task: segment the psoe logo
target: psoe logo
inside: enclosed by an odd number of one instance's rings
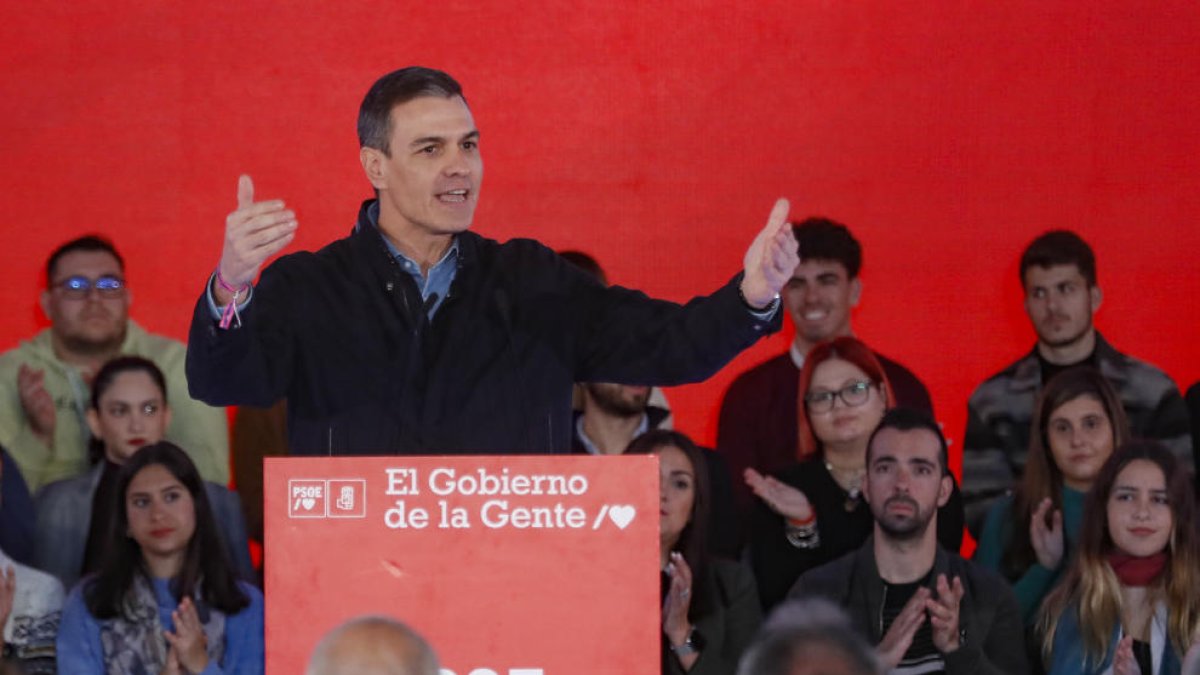
[[[366,518],[365,494],[366,490],[366,481],[362,479],[329,479],[327,483],[327,493],[329,497],[327,504],[327,513],[329,518]]]
[[[290,479],[288,485],[288,514],[290,518],[327,518],[327,498],[328,490],[327,481],[312,479]]]

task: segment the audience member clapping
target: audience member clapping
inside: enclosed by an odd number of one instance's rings
[[[238,580],[225,554],[199,473],[184,451],[166,441],[141,448],[119,469],[114,497],[119,505],[106,533],[107,544],[99,571],[76,586],[67,599],[57,642],[58,672],[75,674],[134,673],[181,675],[185,673],[263,673],[263,595],[251,585]]]
[[[1058,579],[1076,545],[1082,522],[1084,497],[1113,449],[1128,438],[1128,425],[1120,400],[1108,381],[1095,369],[1079,367],[1057,374],[1040,393],[1034,414],[1030,447],[1021,482],[1014,495],[992,505],[973,559],[985,566],[999,571],[1013,584],[1025,621],[1031,624],[1043,599]]]
[[[112,543],[107,537],[108,527],[123,503],[115,490],[119,469],[143,447],[162,441],[171,418],[163,374],[152,361],[136,356],[122,356],[106,363],[93,380],[91,404],[87,412],[87,423],[93,435],[93,467],[86,475],[49,484],[39,494],[36,501],[37,521],[34,551],[34,565],[56,576],[69,588],[83,575],[96,570],[103,552]],[[204,482],[204,489],[227,554],[237,573],[245,579],[253,578],[244,521],[237,495],[216,483]]]
[[[1077,554],[1063,583],[1045,601],[1042,618],[1047,669],[1050,675],[1082,674],[1151,675],[1180,673],[1182,659],[1200,636],[1200,545],[1197,540],[1196,508],[1189,475],[1177,458],[1157,441],[1132,441],[1119,448],[1102,468],[1086,498]]]
[[[865,459],[869,439],[894,397],[879,361],[865,344],[852,337],[843,337],[815,346],[806,358],[801,374],[800,445],[803,453],[812,456],[771,478],[751,469],[745,471],[746,482],[767,507],[755,514],[750,541],[751,560],[764,608],[771,608],[780,601],[802,573],[860,547],[872,530],[872,514],[862,499],[862,483],[866,468]],[[956,486],[948,502],[939,511],[937,538],[946,549],[957,551],[961,543],[963,522],[961,501]]]
[[[662,670],[663,674],[731,675],[762,619],[750,572],[738,563],[708,556],[705,540],[707,511],[710,498],[705,462],[700,449],[686,436],[675,431],[653,430],[635,439],[627,450],[628,454],[658,454],[660,470],[660,563],[663,574],[663,608],[662,612],[663,646]]]

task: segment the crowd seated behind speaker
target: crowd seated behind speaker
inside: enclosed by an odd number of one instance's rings
[[[1097,370],[1083,366],[1067,369],[1052,377],[1038,395],[1032,425],[1030,445],[1024,473],[1013,495],[996,500],[989,511],[973,559],[979,564],[1001,573],[1014,587],[1025,623],[1031,626],[1042,601],[1058,581],[1077,546],[1082,525],[1084,497],[1114,449],[1128,439],[1128,425],[1120,400],[1108,381]]]
[[[361,205],[352,233],[318,251],[289,254],[272,263],[252,287],[264,262],[293,241],[299,221],[281,200],[258,201],[249,175],[238,177],[237,208],[226,218],[222,256],[198,295],[189,336],[187,372],[192,393],[214,404],[270,405],[286,397],[291,455],[416,454],[563,453],[570,446],[571,386],[584,380],[679,384],[704,380],[779,324],[779,293],[795,263],[795,242],[786,222],[789,204],[779,200],[741,259],[743,270],[715,292],[682,305],[596,282],[535,241],[520,238],[501,243],[470,232],[484,171],[477,126],[459,83],[443,71],[409,66],[380,77],[367,93],[359,109],[359,162],[376,195]]]
[[[1038,339],[1031,352],[982,383],[970,397],[963,452],[963,489],[969,529],[977,537],[990,504],[1019,483],[1025,465],[1035,398],[1042,385],[1058,372],[1079,364],[1095,368],[1113,384],[1125,408],[1133,437],[1160,439],[1190,472],[1195,464],[1186,407],[1174,381],[1157,367],[1117,351],[1096,329],[1093,322],[1102,300],[1094,254],[1090,246],[1075,232],[1055,229],[1038,237],[1023,251],[1019,267],[1025,310]]]
[[[871,509],[863,500],[868,440],[895,398],[885,371],[871,349],[854,337],[839,337],[812,347],[798,378],[803,408],[799,418],[801,460],[770,476],[747,467],[744,480],[761,501],[753,514],[749,544],[750,556],[764,608],[769,609],[782,600],[801,574],[858,548],[870,535],[873,525]],[[937,540],[948,550],[957,551],[962,541],[962,503],[952,478],[948,478],[951,490],[936,522]]]
[[[255,587],[238,579],[222,544],[202,480],[186,452],[166,441],[144,446],[119,468],[113,500],[119,505],[107,531],[108,545],[96,573],[83,579],[67,596],[57,642],[58,672],[76,675],[112,673],[262,673],[264,668],[263,597]]]
[[[163,371],[177,412],[166,437],[188,449],[205,478],[226,485],[229,480],[228,432],[224,411],[190,399],[185,378],[185,347],[180,342],[147,332],[128,317],[132,295],[126,279],[124,261],[110,240],[90,234],[62,244],[50,256],[46,265],[46,287],[39,300],[51,326],[0,356],[0,443],[12,454],[30,490],[35,493],[40,487],[55,480],[77,476],[88,470],[87,446],[88,431],[84,424],[91,379],[105,362],[120,354],[138,355],[153,360]]]
[[[660,480],[660,568],[662,572],[662,675],[733,675],[740,658],[761,624],[761,611],[750,572],[739,562],[711,555],[706,543],[707,528],[697,525],[705,522],[711,499],[704,452],[686,436],[676,431],[652,430],[636,438],[626,452],[633,454],[656,454],[659,458]]]
[[[861,245],[845,225],[825,218],[812,217],[792,226],[801,258],[780,296],[796,331],[788,351],[743,373],[731,384],[721,404],[716,450],[725,457],[733,475],[739,477],[747,467],[762,473],[774,473],[803,459],[804,448],[798,447],[798,419],[803,402],[799,390],[800,371],[810,350],[819,343],[854,334],[851,317],[863,294],[863,282],[860,277],[863,255]],[[893,404],[933,412],[931,398],[924,384],[907,368],[876,352],[893,392]],[[748,519],[757,501],[740,481],[734,486],[740,512]]]
[[[0,664],[12,670],[0,669],[0,673],[15,672],[25,675],[54,675],[56,666],[55,645],[64,599],[64,586],[51,575],[17,562],[0,546],[0,627],[2,631]],[[8,495],[0,491],[0,500],[7,500]],[[15,471],[15,468],[5,465],[3,471]]]
[[[86,417],[93,439],[91,449],[94,464],[84,475],[48,484],[37,496],[34,565],[56,576],[69,589],[84,575],[98,570],[105,551],[111,547],[110,528],[119,518],[124,504],[118,491],[120,469],[147,446],[163,441],[174,411],[167,397],[164,375],[153,362],[138,356],[120,356],[106,363],[93,379],[91,401]],[[211,508],[219,539],[235,573],[247,580],[254,578],[248,550],[248,543],[239,497],[221,485],[205,480],[206,504]]]
[[[305,675],[436,675],[440,672],[437,656],[426,640],[408,626],[389,617],[379,616],[362,616],[347,621],[328,633],[318,644],[311,656]]]
[[[847,615],[837,606],[823,599],[795,600],[783,603],[772,612],[739,664],[737,675],[880,675],[879,665],[873,649],[854,630]]]
[[[1149,674],[1170,675],[1180,674],[1185,655],[1200,645],[1200,544],[1197,540],[1196,506],[1190,478],[1178,457],[1156,441],[1133,440],[1119,447],[1102,468],[1085,500],[1083,522],[1076,555],[1063,582],[1048,596],[1042,609],[1043,648],[1049,675]]]
[[[936,536],[940,508],[949,500],[954,486],[947,467],[947,443],[937,424],[922,412],[899,408],[887,412],[870,439],[862,493],[874,518],[873,533],[857,551],[803,574],[788,596],[798,598],[824,597],[846,608],[854,628],[874,646],[885,671],[896,674],[945,672],[950,675],[1028,674],[1023,629],[1016,598],[1008,585],[998,574],[970,562],[939,545]]]

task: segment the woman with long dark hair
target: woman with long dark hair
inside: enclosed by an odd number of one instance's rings
[[[1033,417],[1029,451],[1022,480],[1012,497],[1000,500],[989,510],[973,560],[1002,573],[1014,587],[1026,623],[1032,623],[1043,598],[1055,585],[1076,545],[1083,518],[1083,499],[1113,449],[1129,438],[1128,423],[1118,395],[1105,378],[1093,368],[1079,367],[1060,372],[1045,385],[1038,397]]]
[[[625,454],[655,454],[659,456],[660,474],[660,568],[663,574],[662,674],[733,675],[742,652],[746,649],[761,623],[761,613],[749,571],[737,562],[710,557],[705,540],[710,493],[703,452],[686,436],[675,431],[655,430],[641,435],[630,444]]]
[[[1200,637],[1200,547],[1191,477],[1172,454],[1156,441],[1131,441],[1116,450],[1098,474],[1087,496],[1076,555],[1063,582],[1045,599],[1040,624],[1049,675],[1112,673],[1116,675],[1178,675],[1183,657]]]
[[[119,503],[107,532],[107,544],[97,573],[84,579],[71,593],[64,608],[57,642],[58,672],[75,674],[146,675],[197,673],[263,673],[263,604],[261,592],[236,577],[220,540],[203,483],[193,463],[181,449],[166,441],[140,448],[118,471],[116,495]]]
[[[115,487],[119,468],[143,447],[163,440],[172,415],[163,373],[152,361],[138,356],[121,356],[107,362],[93,378],[90,406],[85,415],[92,435],[91,448],[93,467],[87,474],[49,484],[42,489],[36,500],[37,524],[34,541],[34,565],[54,575],[69,589],[84,575],[96,570],[104,549],[108,546],[107,529],[121,501],[116,495]],[[205,481],[204,487],[226,549],[239,575],[246,579],[254,578],[241,503],[237,495],[221,485]]]
[[[808,354],[800,374],[800,461],[771,478],[747,468],[744,479],[764,505],[753,516],[750,543],[751,560],[763,606],[768,609],[779,603],[802,573],[858,548],[872,532],[873,516],[860,495],[869,438],[894,399],[882,366],[869,348],[854,337],[841,337],[816,345]],[[948,550],[957,551],[961,543],[963,522],[961,498],[956,485],[950,501],[938,511],[938,541]]]

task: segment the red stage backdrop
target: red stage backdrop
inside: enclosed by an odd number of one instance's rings
[[[498,239],[526,236],[595,253],[615,281],[681,302],[728,279],[777,195],[792,197],[796,215],[825,214],[848,223],[865,244],[865,297],[856,317],[859,335],[922,375],[951,434],[960,437],[968,394],[979,381],[1029,348],[1033,337],[1021,310],[1015,262],[1025,242],[1049,227],[1074,227],[1095,245],[1105,299],[1098,325],[1116,345],[1161,366],[1184,386],[1198,378],[1195,253],[1200,248],[1198,171],[1200,164],[1200,10],[1194,2],[1164,1],[1132,9],[1119,3],[1035,2],[710,2],[622,3],[496,2],[182,3],[137,2],[8,3],[0,26],[0,180],[5,231],[0,266],[6,320],[0,323],[0,348],[9,348],[44,324],[36,302],[46,254],[58,243],[89,230],[109,233],[128,258],[134,317],[150,329],[183,338],[194,299],[219,256],[224,216],[234,206],[237,174],[252,173],[261,197],[284,197],[298,211],[302,228],[291,250],[314,248],[345,234],[369,188],[358,165],[354,123],[358,101],[375,77],[413,62],[445,68],[462,81],[480,127],[487,174],[475,230]],[[731,377],[786,347],[786,333],[759,345],[705,384],[669,390],[679,427],[707,442],[715,435],[716,407]]]

